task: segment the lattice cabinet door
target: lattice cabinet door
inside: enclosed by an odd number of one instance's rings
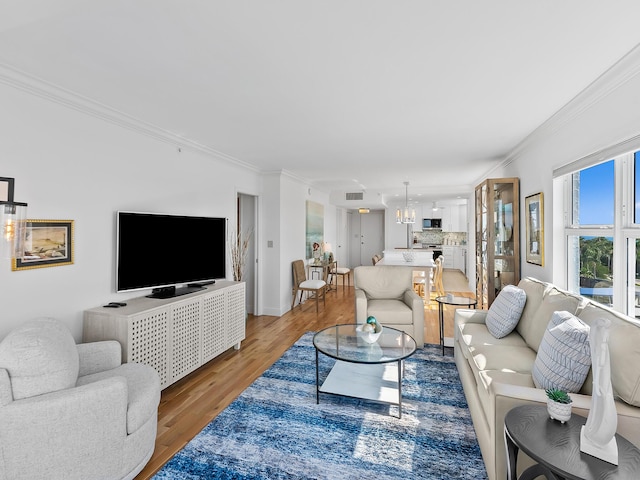
[[[227,299],[227,346],[234,346],[237,350],[240,346],[240,342],[245,338],[246,315],[245,300],[245,283],[241,282],[226,289]]]
[[[171,381],[174,382],[197,368],[202,364],[200,347],[201,337],[200,319],[201,317],[201,297],[195,298],[179,302],[172,305],[171,337]]]
[[[226,297],[225,290],[219,290],[203,297],[203,306],[202,324],[202,345],[203,363],[207,362],[227,349],[225,328],[226,304]]]
[[[132,316],[128,322],[128,341],[126,361],[145,364],[155,369],[160,378],[160,382],[163,387],[170,383],[168,379],[168,333],[169,309],[165,308],[147,311],[140,314]]]

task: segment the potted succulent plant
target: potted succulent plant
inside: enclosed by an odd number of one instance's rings
[[[547,409],[551,418],[558,420],[562,423],[569,420],[571,416],[571,411],[572,401],[568,393],[562,390],[554,388],[545,389],[547,396]]]

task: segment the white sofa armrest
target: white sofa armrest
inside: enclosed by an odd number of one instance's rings
[[[403,298],[404,303],[412,310],[413,332],[413,336],[418,348],[423,348],[424,344],[424,300],[412,289],[405,291]]]
[[[356,319],[356,323],[359,324],[365,323],[367,318],[367,299],[366,295],[364,291],[360,289],[355,289],[355,301]]]
[[[459,321],[463,321],[465,323],[485,323],[488,311],[484,310],[468,309],[459,308],[455,310],[454,318],[454,322],[456,325]]]
[[[109,341],[104,341],[85,343],[76,345],[79,357],[79,377],[104,371],[113,369],[121,365],[122,361],[121,343],[113,340]]]

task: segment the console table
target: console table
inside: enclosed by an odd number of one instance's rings
[[[517,452],[521,450],[538,463],[523,472],[519,480],[533,479],[543,474],[547,479],[593,480],[605,479],[610,480],[634,480],[639,478],[640,466],[640,450],[620,435],[615,435],[618,447],[619,465],[614,465],[580,451],[580,431],[587,419],[574,413],[569,421],[563,424],[550,418],[544,405],[521,405],[510,410],[505,417],[504,432],[507,451],[508,480],[516,480]]]
[[[143,297],[126,300],[127,305],[120,308],[97,307],[84,312],[83,325],[83,342],[91,342],[105,340],[117,340],[122,346],[123,362],[134,362],[146,364],[155,369],[160,377],[161,387],[165,388],[233,346],[238,350],[245,337],[245,286],[244,282],[219,281],[215,284],[207,286],[201,291],[174,298],[158,299]]]

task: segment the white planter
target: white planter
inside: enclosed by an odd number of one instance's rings
[[[564,423],[570,419],[571,415],[572,403],[567,404],[556,402],[550,399],[547,399],[547,409],[549,414],[551,418],[559,421],[562,423]]]

